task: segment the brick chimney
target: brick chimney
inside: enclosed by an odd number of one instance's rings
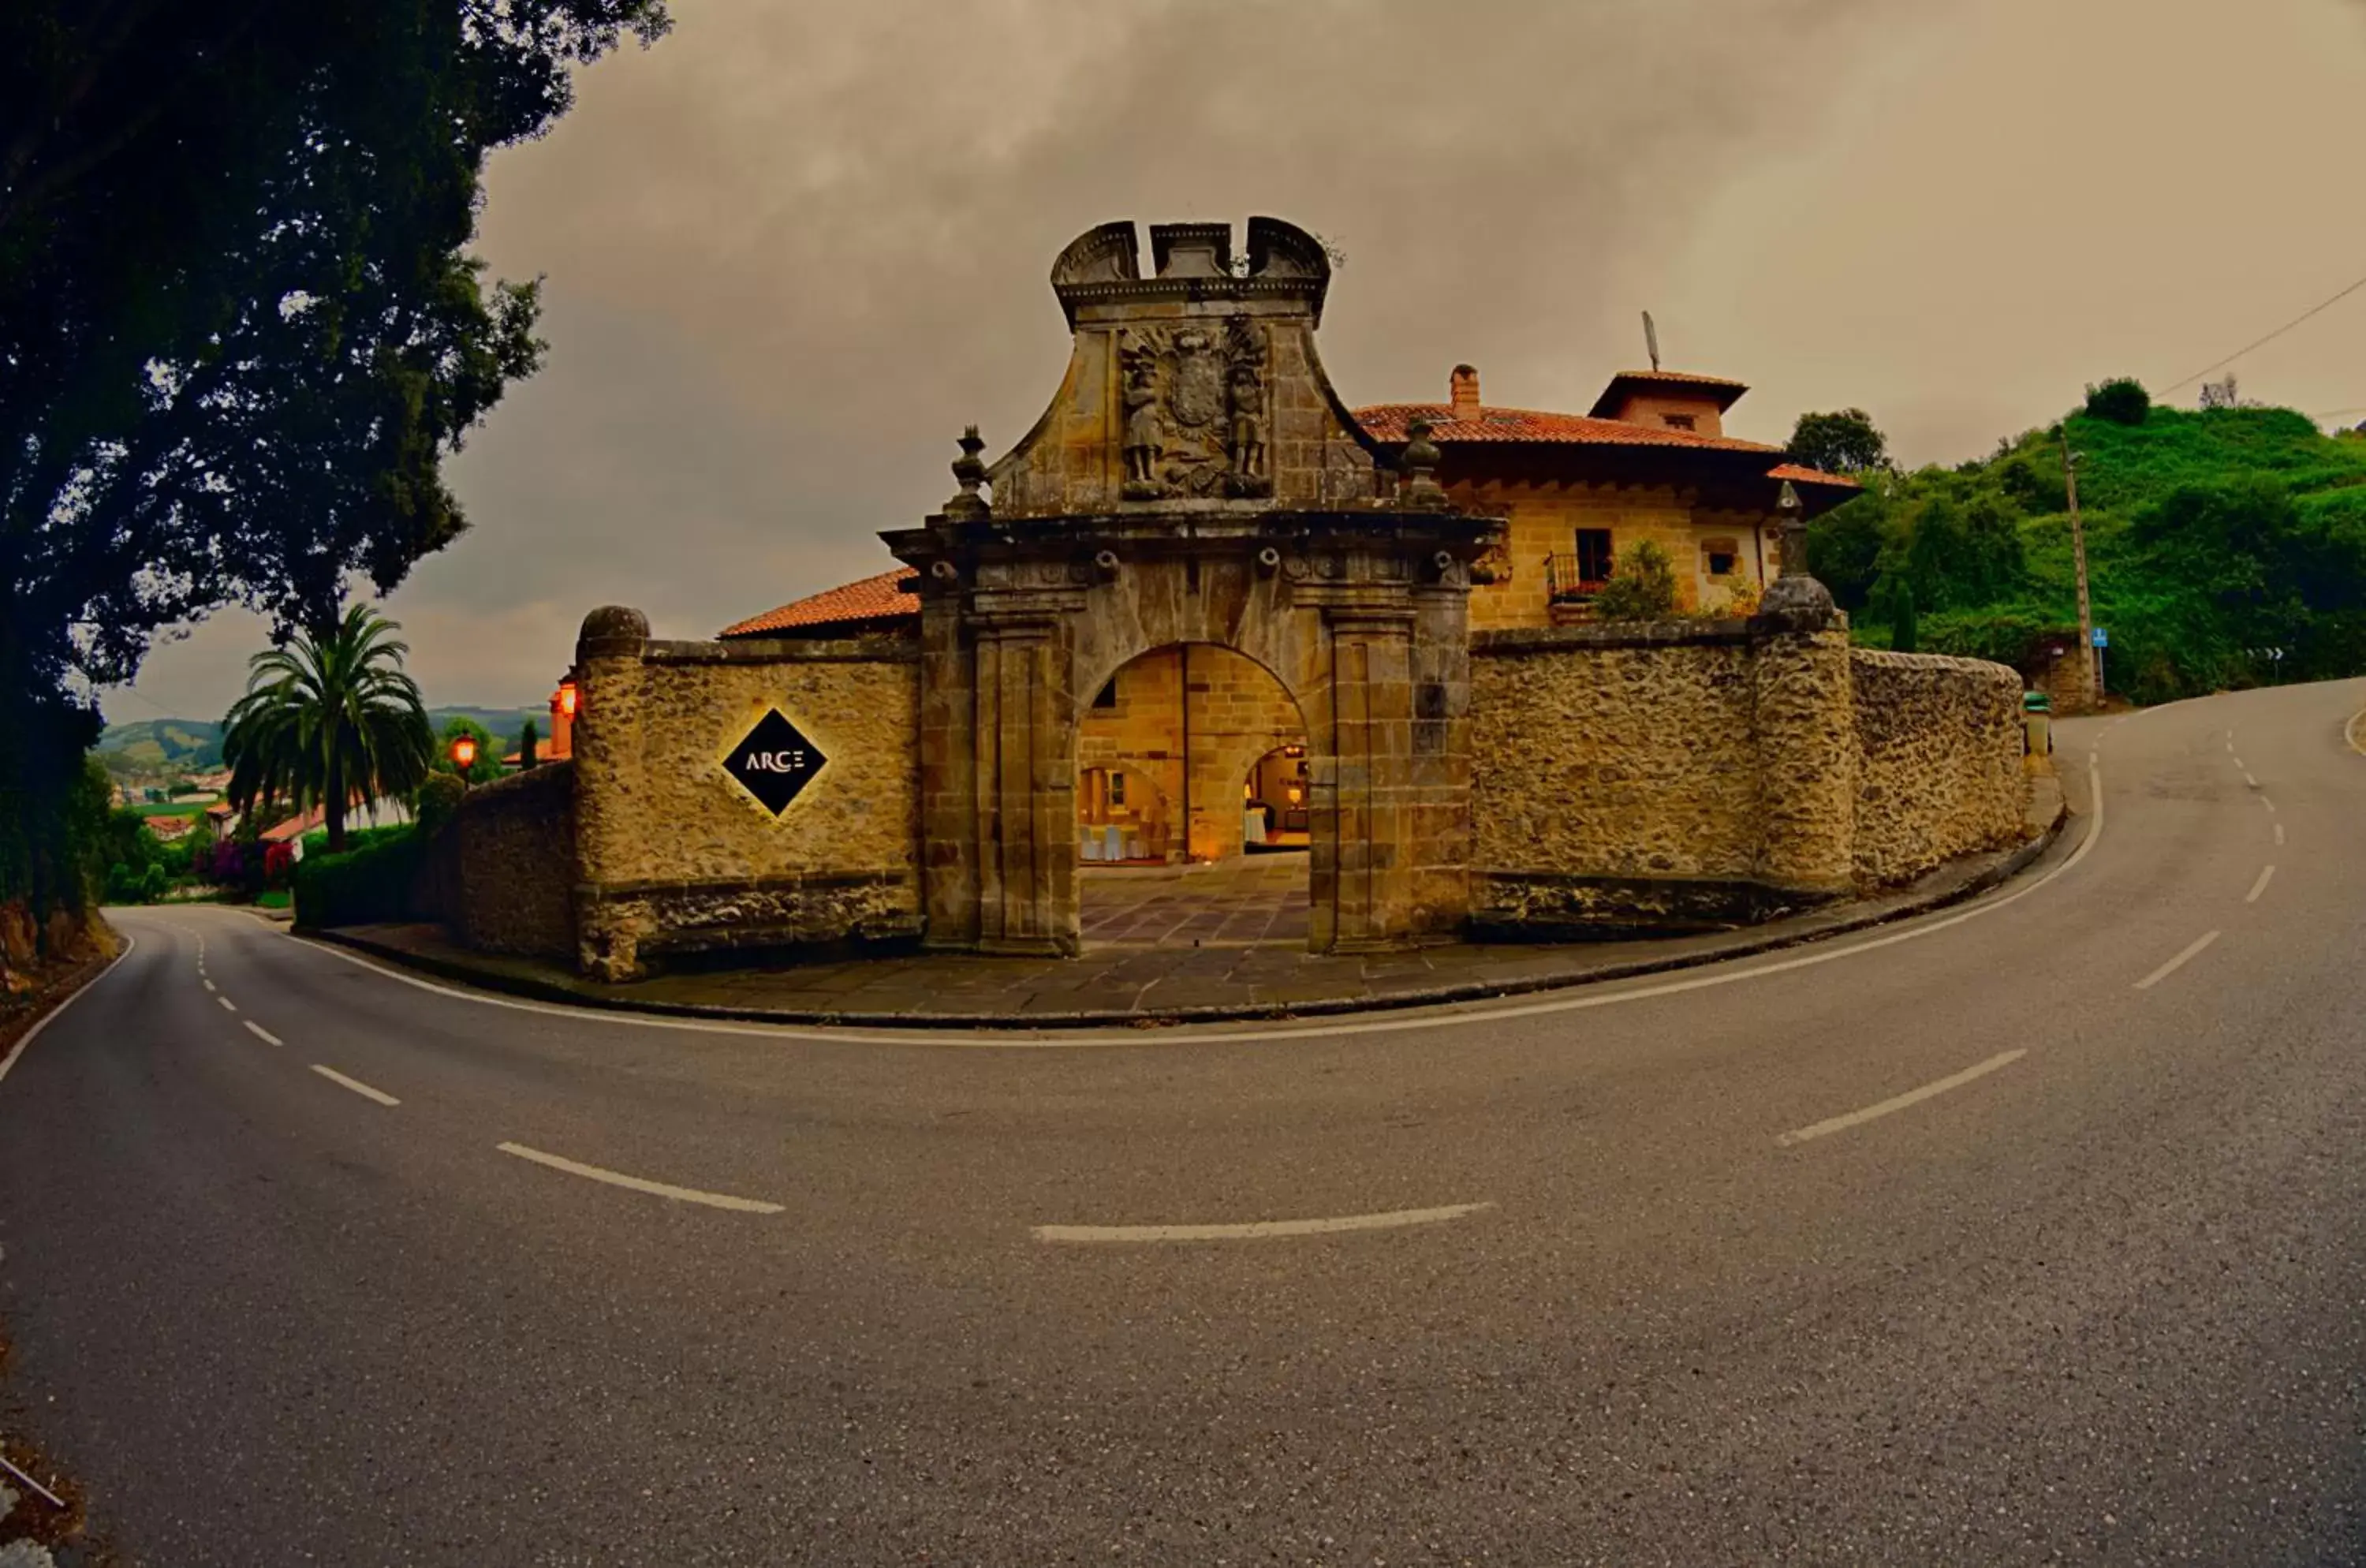
[[[1453,368],[1450,378],[1451,419],[1458,421],[1475,421],[1480,418],[1482,410],[1479,374],[1475,367],[1468,364],[1461,364]]]

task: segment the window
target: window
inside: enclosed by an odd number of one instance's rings
[[[1126,799],[1125,783],[1126,775],[1121,772],[1113,771],[1109,773],[1109,803],[1112,806],[1123,806]]]
[[[1096,709],[1113,709],[1118,705],[1117,684],[1116,679],[1113,675],[1098,692],[1093,700],[1091,706]]]
[[[1606,581],[1612,573],[1614,558],[1611,529],[1577,529],[1574,535],[1579,578],[1582,583],[1597,584]]]
[[[1732,576],[1738,570],[1739,557],[1739,541],[1729,537],[1715,537],[1701,541],[1700,547],[1707,575],[1713,579]]]
[[[1691,414],[1662,414],[1663,424],[1668,428],[1682,431],[1695,431],[1696,424],[1696,416]]]
[[[1719,577],[1730,575],[1735,569],[1736,556],[1730,552],[1711,551],[1708,557],[1708,570],[1711,576]]]

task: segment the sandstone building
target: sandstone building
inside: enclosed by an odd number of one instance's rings
[[[1246,852],[1303,855],[1310,947],[1341,953],[1448,940],[1472,931],[1547,936],[1749,919],[1853,892],[2016,837],[2022,818],[2017,679],[2000,666],[1855,651],[1820,585],[1783,579],[1784,533],[1850,490],[1721,431],[1741,385],[1702,377],[1624,372],[1583,416],[1488,406],[1470,367],[1453,371],[1448,402],[1349,409],[1315,349],[1331,270],[1321,245],[1290,223],[1253,218],[1238,254],[1229,224],[1154,225],[1147,269],[1131,222],[1093,229],[1061,252],[1051,282],[1074,340],[1068,367],[1041,420],[991,465],[975,431],[963,437],[955,494],[924,523],[882,536],[897,567],[738,623],[712,641],[659,641],[636,611],[595,610],[578,646],[571,761],[472,795],[451,838],[514,874],[501,914],[445,879],[447,918],[479,945],[572,953],[588,973],[625,979],[677,950],[892,939],[986,953],[1076,952],[1083,887],[1132,866],[1220,861]],[[1619,552],[1650,538],[1676,558],[1684,618],[1643,625],[1594,622],[1587,607]],[[502,846],[564,846],[567,886],[539,889]]]

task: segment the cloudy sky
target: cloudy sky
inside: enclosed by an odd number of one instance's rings
[[[1279,215],[1320,232],[1346,253],[1322,334],[1326,365],[1350,403],[1443,397],[1449,366],[1474,361],[1490,403],[1583,410],[1611,371],[1642,359],[1639,310],[1654,311],[1670,367],[1735,376],[1756,389],[1729,417],[1732,434],[1780,442],[1800,409],[1866,406],[1908,461],[1961,460],[2070,406],[2087,381],[2124,372],[2163,388],[2366,275],[2366,6],[2356,0],[677,0],[674,35],[587,72],[576,110],[547,138],[494,161],[480,250],[501,276],[546,276],[547,368],[507,400],[451,467],[475,527],[391,598],[431,703],[530,704],[548,693],[589,606],[637,604],[663,635],[685,637],[890,564],[873,534],[912,523],[950,493],[953,436],[975,420],[998,452],[1039,414],[1065,363],[1066,333],[1044,279],[1054,253],[1092,223]],[[2366,291],[2236,365],[2247,396],[2366,420]],[[136,689],[107,694],[110,718],[220,715],[264,629],[225,615],[153,655]]]

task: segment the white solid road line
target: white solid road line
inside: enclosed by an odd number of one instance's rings
[[[2265,890],[2276,871],[2276,866],[2272,863],[2269,863],[2263,869],[2245,898],[2246,903],[2256,903]]]
[[[327,943],[292,935],[290,939],[394,982],[474,1004],[565,1018],[579,1026],[594,1022],[630,1027],[764,1038],[783,1042],[898,1045],[917,1049],[1042,1050],[1141,1048],[1152,1044],[1280,1043],[1468,1027],[1472,1024],[1583,1010],[1698,991],[1813,967],[1928,937],[2012,906],[2076,869],[2101,839],[2105,820],[2100,761],[2090,756],[2090,822],[2085,836],[2068,857],[2037,880],[2000,897],[1973,903],[1957,913],[1903,926],[1887,935],[1838,946],[1817,946],[1797,956],[1731,969],[1708,968],[1688,978],[1616,990],[1577,987],[1578,994],[1517,1005],[1384,1017],[1364,1016],[1354,1022],[1240,1031],[1222,1024],[1156,1031],[1156,1040],[1145,1041],[1138,1029],[1106,1032],[1081,1030],[1052,1036],[932,1031],[923,1027],[862,1032],[785,1025],[715,1022],[547,1004],[461,989],[415,976]]]
[[[310,1070],[352,1091],[384,1106],[391,1107],[400,1105],[400,1101],[396,1098],[321,1064],[313,1064]]]
[[[2135,983],[2134,989],[2144,990],[2150,988],[2211,945],[2221,934],[2220,931],[2214,930],[2206,932],[2144,978]]]
[[[2366,710],[2362,710],[2358,714],[2353,716],[2345,727],[2344,733],[2347,742],[2354,751],[2366,755],[2366,739],[2361,739],[2361,723],[2366,723]]]
[[[1962,1086],[2006,1066],[2028,1054],[2025,1048],[2003,1053],[1955,1074],[1873,1105],[1778,1135],[1777,1145],[1789,1146],[1851,1128],[1895,1112]]]
[[[238,1010],[234,1003],[225,996],[217,996],[216,1000],[225,1010],[234,1013]]]
[[[75,1002],[103,981],[132,950],[137,942],[127,935],[124,946],[106,970],[68,997],[34,1023],[18,1040],[4,1059],[0,1057],[0,1079],[4,1079],[31,1043],[45,1029]]]
[[[243,1021],[245,1029],[272,1046],[284,1046],[284,1042],[254,1021],[249,1020]]]
[[[496,1146],[500,1151],[565,1172],[598,1181],[671,1200],[696,1203],[734,1211],[769,1214],[784,1213],[783,1205],[659,1183],[585,1164],[506,1141]]]
[[[1034,1237],[1041,1242],[1068,1244],[1178,1242],[1277,1238],[1392,1228],[1456,1220],[1493,1207],[1492,1201],[1432,1208],[1323,1218],[1227,1224],[1118,1225],[1034,1225]]]

